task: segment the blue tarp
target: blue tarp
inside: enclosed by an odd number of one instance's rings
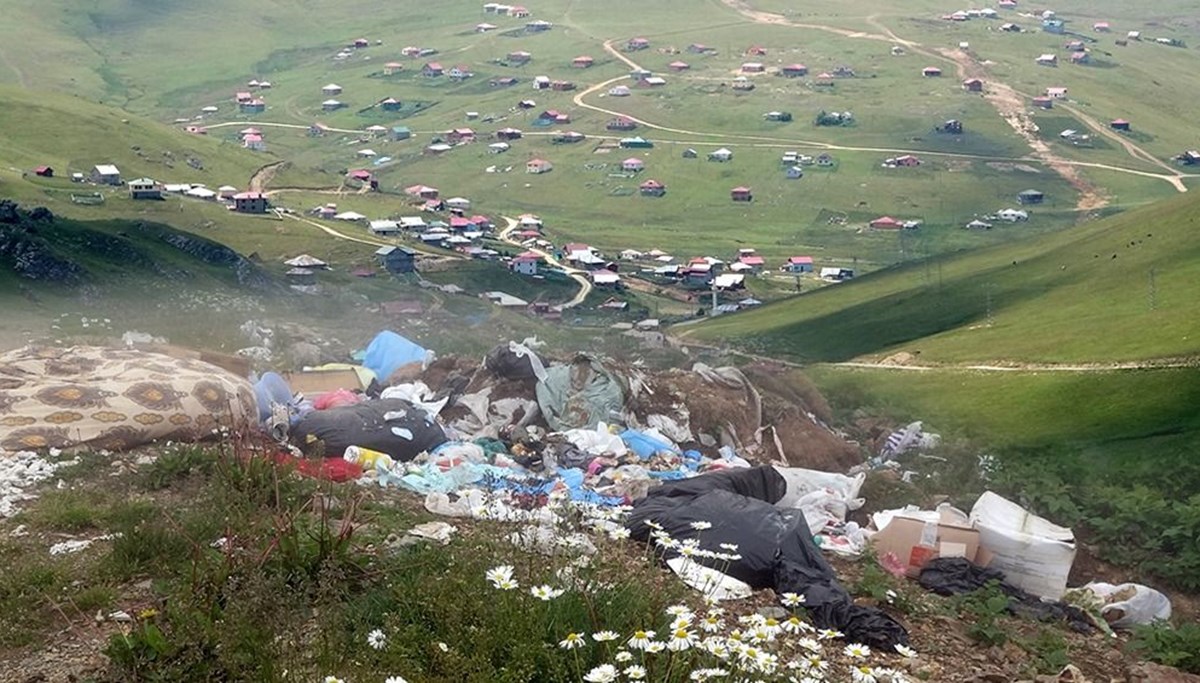
[[[368,346],[364,355],[362,365],[373,372],[378,380],[383,384],[400,367],[415,362],[424,363],[428,354],[427,350],[395,332],[385,331],[379,333]]]
[[[663,451],[674,453],[679,453],[678,448],[671,443],[655,438],[636,430],[628,429],[619,435],[626,446],[644,460],[650,458],[656,453]]]

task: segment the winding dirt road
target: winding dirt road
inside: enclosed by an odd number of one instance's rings
[[[510,217],[501,216],[507,225],[501,230],[498,236],[501,241],[525,250],[538,254],[544,258],[548,264],[560,268],[580,285],[580,289],[570,301],[562,305],[563,309],[571,308],[581,305],[592,290],[593,286],[585,271],[577,269],[564,265],[552,254],[536,247],[525,247],[518,241],[511,237],[511,233],[518,225],[518,221]]]

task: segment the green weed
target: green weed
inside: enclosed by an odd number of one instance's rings
[[[1187,672],[1200,674],[1200,625],[1193,623],[1186,623],[1174,628],[1167,622],[1159,622],[1154,624],[1136,627],[1134,631],[1134,637],[1129,646],[1130,651],[1153,662],[1175,667]]]
[[[986,646],[1002,646],[1010,640],[1010,636],[1002,621],[1006,614],[1010,598],[1002,592],[996,582],[991,582],[986,587],[956,598],[955,602],[960,611],[971,620],[967,630],[968,636],[976,642]]]

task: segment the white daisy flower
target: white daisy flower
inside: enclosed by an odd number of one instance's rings
[[[400,676],[391,676],[385,679],[385,683],[408,683],[407,680]]]
[[[690,523],[690,527],[695,530],[707,530],[712,528],[711,522],[705,521],[695,521]]]
[[[563,640],[559,642],[559,647],[563,649],[569,650],[583,647],[587,641],[581,634],[573,632],[568,634]]]
[[[633,660],[633,654],[625,650],[620,650],[614,655],[614,660],[619,663],[625,663],[629,662]]]
[[[367,644],[374,649],[381,650],[386,646],[386,636],[382,630],[376,629],[370,632],[367,636]]]
[[[673,651],[683,651],[689,649],[695,645],[696,641],[696,635],[686,628],[681,628],[672,631],[671,636],[666,645],[667,648]]]
[[[646,653],[655,654],[660,653],[666,649],[666,645],[660,641],[654,641],[649,643],[645,649]]]
[[[646,677],[646,669],[639,665],[631,665],[623,670],[624,675],[631,680],[644,680]]]
[[[631,649],[636,650],[647,650],[649,646],[653,641],[655,635],[654,631],[640,630],[635,632],[627,642],[627,646]]]
[[[785,592],[780,596],[782,604],[786,607],[792,608],[800,606],[805,603],[805,596],[792,592]]]
[[[610,630],[604,630],[592,634],[592,638],[597,642],[607,642],[616,640],[620,638],[619,634]]]
[[[851,679],[853,683],[879,683],[874,669],[866,665],[851,667]]]
[[[899,655],[904,658],[918,658],[918,653],[912,648],[902,644],[896,644],[894,648]]]
[[[588,683],[611,683],[616,680],[618,673],[617,669],[611,664],[603,664],[590,670],[582,679]]]
[[[556,589],[548,585],[542,585],[530,588],[531,595],[543,601],[549,601],[562,595],[564,593],[563,589]]]
[[[869,646],[857,643],[853,643],[848,645],[843,649],[843,653],[848,657],[855,659],[865,659],[871,655],[871,651]]]

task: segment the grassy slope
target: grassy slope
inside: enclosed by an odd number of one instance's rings
[[[611,251],[625,246],[675,248],[684,237],[690,249],[727,257],[737,246],[758,246],[773,262],[803,250],[828,261],[857,259],[862,269],[895,262],[901,251],[894,236],[865,235],[828,225],[828,212],[851,213],[864,220],[883,213],[923,218],[926,228],[907,253],[932,253],[1002,242],[1012,233],[966,234],[955,229],[976,214],[1010,204],[1013,193],[1033,183],[1047,191],[1052,203],[1029,228],[1043,231],[1071,225],[1074,192],[1055,176],[1001,171],[976,161],[964,168],[933,164],[914,173],[885,173],[878,168],[880,153],[841,153],[836,173],[813,173],[800,182],[784,179],[777,157],[794,140],[991,154],[1023,154],[1024,146],[979,98],[965,95],[954,78],[920,79],[918,56],[891,58],[885,41],[848,40],[823,31],[753,25],[717,2],[662,4],[594,7],[550,0],[534,8],[538,16],[556,22],[555,31],[535,36],[506,33],[521,21],[492,17],[502,31],[480,36],[469,28],[484,17],[475,3],[457,2],[434,11],[374,1],[355,4],[353,13],[327,1],[271,0],[250,20],[229,0],[199,6],[172,0],[149,7],[131,0],[98,0],[86,11],[30,18],[30,35],[65,51],[90,49],[73,36],[82,36],[108,56],[104,63],[79,56],[49,61],[40,84],[57,88],[77,77],[73,90],[165,119],[195,115],[203,105],[216,104],[223,109],[210,123],[240,119],[228,98],[250,78],[269,78],[268,111],[254,118],[302,125],[317,120],[352,129],[403,121],[419,133],[409,143],[366,143],[402,161],[380,173],[387,188],[425,182],[490,203],[481,209],[497,214],[533,210],[550,216],[555,239],[584,239]],[[661,202],[611,195],[624,182],[584,166],[621,158],[591,155],[588,148],[558,150],[533,137],[519,142],[502,162],[515,164],[539,154],[560,164],[555,174],[537,179],[483,174],[482,167],[497,161],[478,150],[458,150],[440,160],[418,155],[432,132],[462,124],[467,109],[504,116],[517,98],[531,95],[525,86],[496,90],[485,85],[490,76],[513,74],[527,81],[536,73],[590,84],[622,74],[626,68],[600,50],[603,39],[648,34],[657,47],[702,42],[719,47],[717,57],[684,56],[694,67],[660,92],[640,92],[620,102],[593,96],[590,102],[629,111],[671,126],[709,132],[763,135],[760,148],[698,135],[647,133],[661,144],[647,156],[651,174],[672,187]],[[365,145],[343,134],[310,141],[299,132],[271,129],[267,137],[271,153],[295,162],[294,178],[278,178],[276,185],[330,186],[339,183],[339,171],[359,164],[353,152]],[[802,60],[817,70],[846,63],[862,76],[820,93],[804,82],[768,77],[749,95],[709,92],[741,64],[744,46],[754,43],[768,46],[767,64]],[[421,61],[405,59],[407,74],[391,79],[378,78],[379,65],[408,43],[435,46],[443,63],[467,63],[479,76],[459,86],[413,76]],[[1114,200],[1124,208],[1171,191],[1163,182],[1109,174],[1120,186]],[[594,134],[608,117],[572,106],[570,93],[537,93],[538,105],[570,110],[574,127]],[[734,165],[685,164],[677,155],[684,144],[705,148],[727,143],[739,153]],[[804,19],[874,30],[864,19],[880,9],[853,2]],[[810,118],[820,108],[855,111],[860,124],[850,129],[816,129]],[[343,85],[348,109],[329,115],[319,111],[319,86],[331,80]],[[373,215],[405,212],[403,200],[375,196],[349,207]],[[934,46],[953,38],[944,27],[915,23],[896,27]],[[384,42],[339,63],[329,59],[339,46],[360,35]],[[966,120],[969,133],[961,139],[931,135],[932,124],[950,117]],[[423,107],[393,115],[362,108],[389,95]],[[236,228],[219,237],[241,249],[271,251],[270,239],[249,239]],[[729,186],[751,184],[761,200],[747,208],[726,201]],[[534,52],[534,63],[522,69],[490,62],[516,48]],[[1037,46],[996,43],[997,70]],[[633,57],[656,71],[676,56],[650,49]],[[763,122],[762,111],[792,109],[798,120],[784,125]],[[585,71],[570,69],[567,62],[578,53],[593,54],[598,66]],[[304,209],[329,197],[289,194],[284,203]],[[1121,162],[1116,146],[1088,157]],[[1156,69],[1158,53],[1147,51],[1138,68]],[[233,142],[233,128],[214,129],[210,137]],[[476,127],[486,132],[508,124],[530,127],[512,119]],[[936,3],[918,3],[911,15],[934,12]],[[954,29],[981,33],[982,22]],[[104,78],[99,89],[87,84],[98,75]]]
[[[837,361],[904,350],[921,353],[922,360],[951,362],[1000,360],[1065,362],[1129,360],[1195,354],[1200,344],[1193,324],[1200,312],[1193,292],[1200,278],[1200,243],[1196,230],[1196,198],[1179,198],[1054,235],[1005,246],[900,267],[754,311],[717,320],[689,330],[687,334],[703,339],[729,341],[758,351],[809,360]],[[1149,305],[1151,271],[1154,278],[1154,310]],[[993,323],[988,325],[989,299]],[[1021,230],[1020,226],[996,229]]]

